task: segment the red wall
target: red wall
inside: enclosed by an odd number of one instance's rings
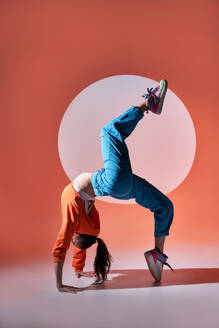
[[[61,119],[68,105],[81,90],[97,80],[113,75],[128,74],[142,75],[158,81],[165,77],[169,82],[169,86],[182,100],[188,109],[195,125],[197,140],[197,148],[196,157],[191,172],[183,183],[169,195],[175,206],[175,215],[169,238],[170,243],[217,243],[219,239],[218,200],[217,182],[219,178],[218,167],[218,135],[219,131],[218,88],[218,52],[219,2],[211,0],[207,1],[114,1],[67,1],[47,0],[12,1],[2,0],[0,4],[1,70],[1,130],[1,178],[0,198],[1,202],[1,263],[8,265],[18,261],[47,258],[51,256],[51,248],[61,225],[60,196],[63,188],[69,182],[60,163],[57,146],[58,131]],[[106,203],[97,200],[96,205],[101,215],[102,235],[113,248],[142,248],[144,241],[153,238],[153,214],[137,205],[118,205]]]

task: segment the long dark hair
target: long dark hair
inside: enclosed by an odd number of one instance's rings
[[[94,270],[96,274],[97,277],[96,282],[104,282],[107,278],[107,274],[110,270],[112,261],[112,257],[109,252],[106,245],[101,238],[97,238],[98,245],[97,248],[96,256],[94,262]]]

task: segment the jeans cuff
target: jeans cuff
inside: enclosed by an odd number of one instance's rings
[[[144,117],[144,115],[140,108],[136,106],[133,106],[134,111],[135,109],[136,114],[138,114],[138,116],[143,117]]]

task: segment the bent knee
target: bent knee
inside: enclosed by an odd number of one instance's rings
[[[156,212],[166,217],[168,216],[173,217],[174,207],[173,203],[172,202],[169,198],[166,197],[165,200],[160,203],[159,204],[154,210],[154,212]]]
[[[174,211],[174,207],[173,203],[169,198],[168,200],[168,205],[167,205],[169,209],[169,210],[173,212]]]
[[[165,211],[169,217],[170,216],[173,217],[174,210],[174,206],[172,202],[168,197],[165,202]]]

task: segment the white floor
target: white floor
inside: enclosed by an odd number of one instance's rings
[[[133,327],[170,327],[179,328],[183,327],[219,328],[219,264],[218,247],[215,247],[210,257],[205,254],[200,255],[188,253],[180,254],[171,252],[171,257],[168,261],[176,272],[172,272],[168,267],[163,272],[162,282],[156,285],[139,254],[131,253],[128,257],[123,254],[117,254],[115,259],[118,265],[114,264],[108,280],[103,287],[89,287],[83,291],[76,294],[60,293],[55,288],[53,268],[52,263],[37,263],[18,267],[3,269],[0,274],[1,297],[0,308],[0,328],[53,328],[60,327],[64,328],[93,327],[98,328],[119,327],[123,328]],[[67,258],[65,263],[64,278],[65,283],[77,286],[86,287],[92,284],[93,279],[85,278],[77,279],[73,277],[70,260]],[[88,270],[92,268],[91,262],[88,266]],[[94,256],[91,250],[90,257]]]

